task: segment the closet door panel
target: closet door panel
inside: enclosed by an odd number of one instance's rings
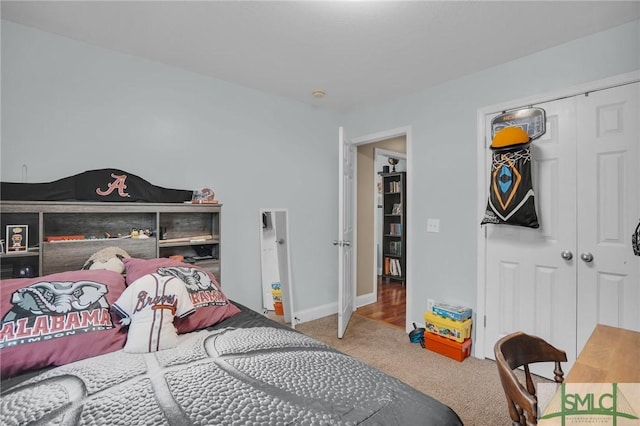
[[[575,220],[576,214],[575,171],[576,151],[575,98],[571,98],[537,105],[545,109],[547,118],[547,133],[531,144],[532,155],[532,177],[540,228],[536,229],[505,225],[486,225],[486,253],[487,257],[486,328],[485,354],[493,354],[493,346],[500,337],[515,331],[522,331],[539,336],[566,350],[570,360],[575,358],[576,287],[575,270],[575,260],[565,260],[562,256],[563,251],[571,251],[575,254]],[[535,374],[547,375],[534,366]]]
[[[578,213],[577,217],[578,231],[577,239],[578,319],[577,341],[578,349],[582,348],[597,323],[636,330],[640,330],[640,315],[637,308],[629,308],[640,305],[640,257],[634,256],[631,244],[631,236],[640,219],[640,177],[638,170],[640,163],[640,134],[638,124],[640,117],[639,102],[640,82],[591,93],[578,97],[577,109],[578,127]]]

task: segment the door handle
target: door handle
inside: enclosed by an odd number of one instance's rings
[[[562,259],[566,260],[567,261],[571,260],[573,257],[573,255],[571,251],[564,250],[566,251],[562,251],[561,254]]]
[[[285,239],[281,238],[277,240],[277,243],[280,244],[284,244],[284,240]]]
[[[585,252],[581,253],[580,257],[584,262],[589,263],[593,261],[593,254],[589,252]]]
[[[349,246],[351,245],[350,241],[343,241],[343,245],[345,246]]]
[[[340,241],[336,240],[334,240],[333,245],[336,246],[340,246],[343,244]]]

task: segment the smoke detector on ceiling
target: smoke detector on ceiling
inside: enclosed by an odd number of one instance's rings
[[[326,93],[325,91],[321,89],[317,89],[312,92],[312,95],[316,98],[320,99],[325,97]]]

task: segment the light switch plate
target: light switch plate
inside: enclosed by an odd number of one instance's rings
[[[440,221],[439,219],[435,219],[429,218],[427,221],[427,232],[435,233],[439,233]]]

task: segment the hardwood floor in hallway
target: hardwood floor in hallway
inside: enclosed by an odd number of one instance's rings
[[[371,319],[382,321],[401,328],[405,329],[406,313],[406,286],[402,282],[390,280],[385,280],[378,276],[377,302],[358,308],[355,313]]]

